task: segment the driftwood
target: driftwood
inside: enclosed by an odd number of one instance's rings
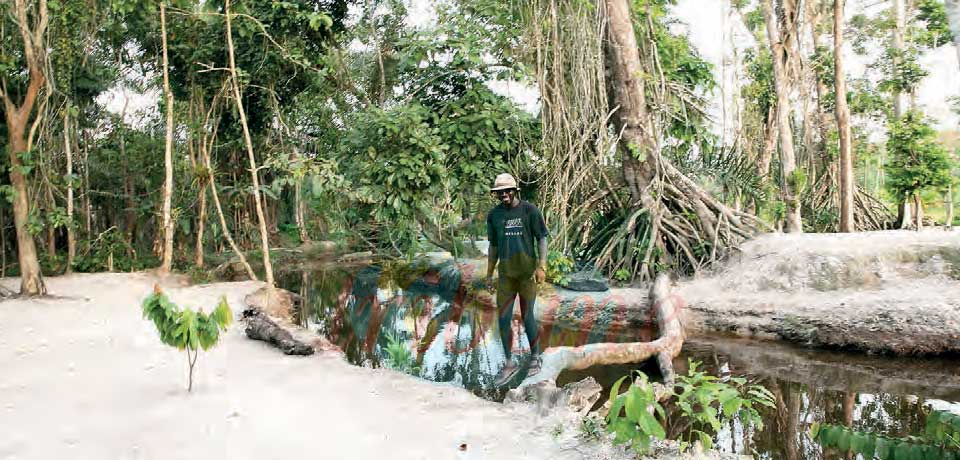
[[[295,339],[290,332],[284,329],[272,320],[261,310],[255,307],[247,307],[242,314],[242,320],[246,323],[245,332],[248,338],[255,340],[261,340],[272,344],[288,355],[310,355],[314,353],[314,348],[310,345]]]
[[[672,359],[678,355],[682,347],[685,336],[680,317],[683,301],[679,296],[671,294],[669,277],[664,274],[659,274],[650,290],[650,299],[657,316],[660,338],[649,342],[615,343],[598,343],[575,347],[554,347],[544,350],[541,371],[523,381],[521,387],[538,384],[545,381],[554,381],[563,370],[578,370],[598,365],[637,363],[656,356],[665,382],[672,383],[674,378]]]

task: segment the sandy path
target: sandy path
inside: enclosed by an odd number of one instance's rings
[[[247,341],[238,325],[231,328],[220,346],[200,356],[193,394],[186,393],[186,367],[183,353],[161,345],[151,322],[141,319],[139,303],[154,281],[145,274],[95,274],[47,279],[51,294],[68,298],[0,301],[0,459],[288,459],[309,457],[327,459],[554,459],[581,458],[575,451],[563,450],[551,436],[549,426],[537,422],[527,407],[505,406],[478,399],[462,389],[435,384],[392,372],[353,367],[331,353],[304,358],[286,357],[258,342]],[[255,282],[243,282],[167,289],[175,303],[210,308],[223,293],[236,313],[241,309],[243,296],[261,286]],[[17,280],[7,279],[2,284],[13,287]],[[457,447],[466,442],[465,453]]]

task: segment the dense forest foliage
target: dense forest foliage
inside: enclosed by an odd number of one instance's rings
[[[273,282],[269,248],[298,246],[311,241],[332,241],[344,250],[369,250],[398,258],[436,247],[469,255],[468,240],[484,237],[483,214],[495,203],[486,191],[495,175],[508,170],[521,180],[522,197],[542,206],[551,232],[550,249],[623,280],[644,281],[663,269],[689,274],[722,257],[744,240],[765,231],[812,232],[856,231],[952,224],[957,135],[939,131],[917,102],[916,90],[930,70],[920,64],[923,54],[943,47],[960,48],[960,8],[955,0],[892,0],[863,5],[855,1],[723,0],[727,28],[747,31],[753,43],[744,53],[731,47],[732,89],[677,25],[673,0],[449,0],[432,2],[428,25],[415,25],[410,2],[399,0],[276,0],[254,1],[8,0],[0,3],[0,142],[5,146],[0,207],[0,272],[22,276],[22,293],[43,294],[43,274],[155,268],[199,273],[237,256],[251,275]],[[538,105],[532,111],[498,89],[504,81],[538,94]],[[845,58],[868,62],[861,74],[845,73]],[[722,91],[723,125],[708,107]],[[156,109],[130,110],[144,99]]]

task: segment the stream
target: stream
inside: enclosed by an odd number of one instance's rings
[[[766,386],[776,397],[776,410],[761,410],[764,430],[749,430],[734,419],[713,435],[718,450],[748,454],[763,459],[846,459],[846,454],[822,447],[810,434],[811,423],[844,425],[852,429],[894,438],[922,434],[930,410],[960,413],[960,360],[947,358],[908,358],[803,348],[787,344],[712,336],[690,336],[675,364],[678,373],[685,374],[690,360],[698,362],[712,375],[735,375]],[[300,295],[306,300],[296,314],[300,324],[324,336],[341,348],[350,364],[372,367],[387,366],[440,384],[460,386],[487,400],[502,401],[508,388],[494,388],[493,382],[505,360],[498,336],[495,311],[470,295],[471,286],[460,286],[460,274],[453,268],[389,262],[376,265],[321,264],[306,270],[280,273],[278,285]],[[626,331],[579,331],[553,327],[543,334],[548,345],[579,345],[601,341],[647,341],[655,332],[644,328]],[[659,379],[655,364],[598,367],[559,375],[558,387],[592,375],[606,391],[599,404],[607,400],[612,382],[637,369]],[[511,383],[515,387],[524,376],[528,345],[522,333],[514,333],[514,355],[522,369]],[[514,331],[522,331],[515,317]]]

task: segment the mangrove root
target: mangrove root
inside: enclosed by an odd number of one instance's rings
[[[650,342],[614,343],[598,343],[575,347],[554,347],[544,350],[541,371],[523,381],[520,386],[534,385],[549,380],[553,382],[564,369],[578,370],[597,365],[624,364],[641,362],[656,356],[665,382],[672,383],[674,378],[672,359],[678,355],[682,347],[685,336],[680,316],[684,301],[678,296],[671,294],[669,277],[665,274],[659,274],[651,288],[650,297],[658,322],[660,337]]]
[[[273,321],[260,309],[253,307],[247,307],[242,314],[242,320],[246,323],[245,332],[248,338],[255,340],[261,340],[272,344],[288,355],[310,355],[314,353],[314,348],[310,345],[295,339],[291,333],[281,327]]]

